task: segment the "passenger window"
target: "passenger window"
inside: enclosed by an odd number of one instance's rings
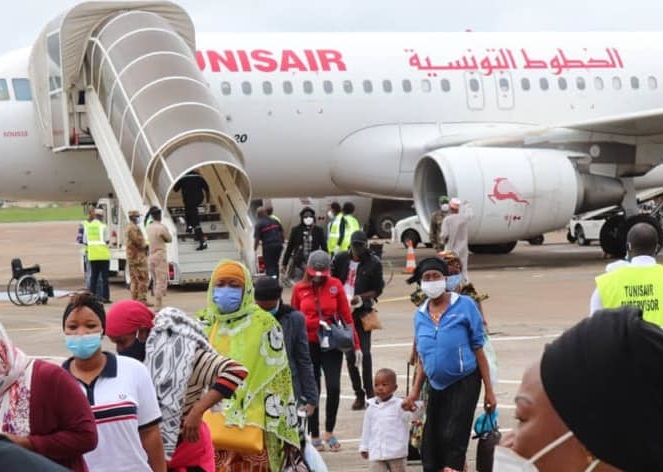
[[[306,94],[312,94],[313,92],[313,85],[311,81],[307,80],[303,82],[303,89]]]
[[[565,78],[561,77],[560,77],[558,79],[558,85],[560,90],[566,90],[568,86],[567,84],[567,80]]]
[[[16,79],[12,79],[13,87],[16,100],[21,101],[30,101],[32,98],[31,90],[29,80],[25,78],[20,78]]]
[[[289,81],[284,81],[283,84],[283,92],[288,95],[292,94],[293,92],[293,84]]]
[[[597,90],[603,90],[604,86],[604,82],[602,78],[600,77],[595,77],[594,80],[594,85]]]
[[[531,87],[530,80],[527,78],[522,78],[521,81],[521,86],[522,90],[527,91],[529,91]]]
[[[633,75],[630,79],[630,82],[632,89],[639,89],[639,81],[638,77],[634,76]]]
[[[404,92],[408,93],[412,91],[412,85],[410,81],[411,80],[405,79],[402,82],[402,87]]]
[[[653,90],[657,89],[657,79],[653,76],[649,76],[647,80],[649,89]]]
[[[252,86],[250,82],[246,81],[244,81],[241,86],[242,90],[242,92],[246,95],[250,95],[252,92]]]
[[[585,90],[586,86],[586,84],[584,78],[580,77],[577,77],[576,80],[576,86],[578,89],[579,90]]]
[[[539,83],[541,90],[546,91],[549,89],[549,83],[547,78],[540,78],[539,81]]]
[[[421,83],[421,87],[423,92],[427,93],[431,92],[431,84],[430,80],[426,79],[422,79]]]
[[[622,83],[620,78],[616,76],[612,78],[612,84],[614,89],[617,90],[621,90],[622,86]]]
[[[389,93],[393,92],[392,91],[392,84],[390,80],[383,80],[382,84],[384,92]]]
[[[450,90],[450,83],[448,79],[442,79],[440,83],[441,84],[441,88],[443,92],[449,92]]]
[[[4,101],[9,100],[9,93],[7,85],[7,81],[4,79],[0,79],[0,101]]]
[[[271,95],[273,91],[273,88],[271,82],[267,81],[265,81],[262,83],[263,93],[267,95]]]
[[[363,89],[365,93],[372,93],[373,89],[373,86],[371,81],[369,80],[364,80],[363,83]]]
[[[232,91],[231,85],[230,82],[224,81],[222,82],[221,83],[221,91],[223,95],[230,95]]]
[[[333,84],[331,81],[327,80],[323,81],[323,89],[325,92],[325,93],[329,94],[333,93]]]
[[[349,94],[353,92],[353,85],[352,81],[348,80],[344,80],[343,83],[343,88],[345,92]]]
[[[499,91],[504,93],[509,92],[510,87],[509,86],[509,81],[505,78],[500,78],[498,82],[499,88],[501,90]]]
[[[469,82],[470,90],[473,92],[478,92],[480,88],[479,83],[479,81],[475,78],[471,78]]]

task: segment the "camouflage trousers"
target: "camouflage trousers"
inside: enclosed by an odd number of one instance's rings
[[[154,282],[154,295],[157,309],[161,308],[162,299],[166,294],[168,282],[168,265],[166,255],[165,253],[158,253],[149,255],[148,262],[149,272]]]
[[[147,294],[149,279],[147,259],[146,257],[134,259],[126,260],[129,268],[131,299],[146,303],[147,301]]]

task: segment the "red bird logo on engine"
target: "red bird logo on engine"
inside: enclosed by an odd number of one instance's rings
[[[491,202],[510,200],[521,204],[529,205],[529,201],[523,198],[516,188],[511,184],[507,178],[502,177],[494,178],[493,192],[487,195]]]

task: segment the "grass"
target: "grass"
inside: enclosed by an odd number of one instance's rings
[[[81,206],[73,205],[74,206],[60,207],[32,208],[20,208],[16,207],[0,208],[0,223],[30,222],[53,221],[69,221],[82,220],[86,217]]]

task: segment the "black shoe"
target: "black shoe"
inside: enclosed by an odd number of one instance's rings
[[[201,242],[199,246],[195,249],[198,251],[204,250],[208,248],[207,242],[205,241],[206,242]]]
[[[101,302],[104,304],[111,304],[113,303],[110,299],[106,299]]]
[[[351,409],[355,411],[364,410],[366,406],[365,396],[363,394],[361,395],[357,395],[355,400],[351,407]]]
[[[194,228],[192,226],[187,226],[186,231],[187,234],[192,234],[194,230]]]

